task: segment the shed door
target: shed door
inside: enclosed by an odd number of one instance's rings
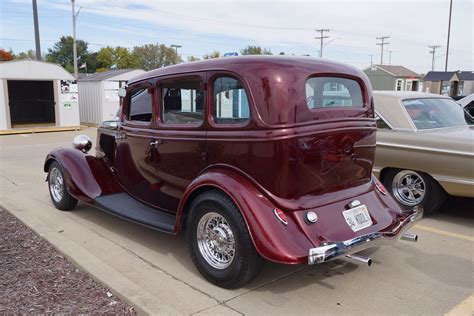
[[[7,81],[11,122],[12,126],[19,125],[48,124],[55,124],[55,103],[54,96],[53,81],[33,81],[9,80]]]

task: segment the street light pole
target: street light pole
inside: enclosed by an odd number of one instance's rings
[[[451,22],[452,8],[452,4],[453,0],[450,0],[449,18],[448,27],[447,45],[446,50],[446,55],[445,68],[445,72],[447,71],[448,67],[449,46],[450,42],[450,38]]]
[[[178,57],[178,48],[180,48],[183,46],[179,45],[172,44],[171,47],[174,48],[175,48],[176,54]]]

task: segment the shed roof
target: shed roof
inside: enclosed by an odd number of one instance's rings
[[[459,73],[455,71],[447,71],[449,72],[441,71],[429,71],[425,76],[423,79],[425,81],[451,81],[452,79],[452,77]]]
[[[460,71],[459,73],[459,77],[461,80],[468,81],[474,81],[474,72],[472,71]]]
[[[43,61],[26,59],[24,60],[15,60],[3,62],[0,62],[0,78],[3,79],[30,80],[75,80],[72,74],[71,74],[62,67],[60,65]]]
[[[373,65],[376,67],[396,77],[417,77],[417,78],[421,77],[421,75],[403,66],[393,65]]]
[[[79,81],[99,81],[114,80],[127,81],[133,77],[146,72],[140,69],[114,69],[106,71],[102,72],[99,72],[92,74],[86,76],[79,79]]]

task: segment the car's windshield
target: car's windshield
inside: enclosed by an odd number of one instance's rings
[[[402,102],[417,129],[426,129],[447,127],[467,125],[463,111],[459,105],[451,99],[439,98],[424,98],[420,99],[411,99],[403,100]]]

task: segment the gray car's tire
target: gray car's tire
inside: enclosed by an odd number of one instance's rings
[[[384,173],[382,181],[384,185],[399,204],[405,209],[411,209],[418,205],[422,206],[425,214],[432,213],[439,210],[443,204],[446,198],[446,193],[442,187],[429,175],[425,173],[417,171],[404,169],[390,169]]]
[[[58,162],[55,161],[50,164],[48,175],[48,187],[51,199],[56,208],[63,211],[67,211],[73,209],[76,205],[78,201],[72,196],[68,193],[66,182],[65,184],[64,170]]]
[[[223,288],[236,288],[241,286],[253,279],[261,266],[262,261],[253,244],[245,222],[239,210],[230,198],[219,190],[211,190],[200,195],[191,204],[187,218],[186,233],[188,247],[193,261],[200,273],[209,281]]]

